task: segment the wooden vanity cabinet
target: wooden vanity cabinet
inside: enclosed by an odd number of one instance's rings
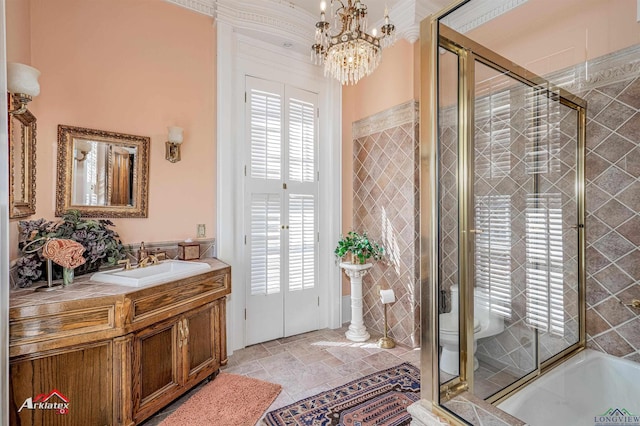
[[[10,308],[10,421],[12,425],[134,425],[142,422],[203,380],[214,375],[227,362],[225,322],[226,297],[231,291],[230,266],[216,260],[211,260],[213,271],[186,279],[142,289],[125,289],[122,294],[14,308]],[[55,389],[70,400],[68,411],[64,416],[49,410],[18,410],[27,397],[36,398]]]
[[[220,329],[224,324],[225,299],[219,299],[206,305],[137,332],[133,338],[133,418],[136,424],[141,422],[195,385],[218,371],[222,362],[220,349],[224,346]]]

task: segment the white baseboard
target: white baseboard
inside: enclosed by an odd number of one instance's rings
[[[351,300],[350,295],[346,295],[342,296],[342,322],[343,324],[347,323],[351,321]]]

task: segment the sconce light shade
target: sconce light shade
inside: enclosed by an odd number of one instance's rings
[[[40,91],[40,87],[38,82],[38,78],[40,75],[40,71],[30,66],[19,63],[7,63],[7,83],[8,91],[14,94],[25,94],[34,97],[39,95]]]
[[[181,127],[173,126],[169,126],[168,129],[168,141],[174,144],[181,144],[183,141],[183,130]]]
[[[181,160],[180,147],[183,141],[183,130],[181,127],[173,126],[168,126],[168,140],[165,145],[166,147],[166,152],[165,159],[173,163],[177,162]]]
[[[91,151],[92,147],[90,141],[80,140],[76,140],[75,145],[75,160],[80,163],[86,160],[87,156]]]
[[[27,103],[31,101],[33,97],[38,96],[40,92],[40,87],[38,81],[40,73],[37,69],[27,65],[19,63],[7,63],[7,90],[11,93],[15,104],[17,104],[17,109],[8,112],[13,115],[23,114],[27,109]]]

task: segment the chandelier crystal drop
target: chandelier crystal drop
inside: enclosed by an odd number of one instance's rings
[[[382,49],[392,45],[395,40],[395,27],[389,20],[388,10],[385,8],[384,24],[381,29],[381,35],[377,36],[376,28],[372,30],[371,34],[367,33],[367,6],[359,0],[330,0],[330,15],[334,19],[333,27],[327,22],[325,12],[326,2],[321,2],[321,19],[316,23],[315,42],[312,46],[311,51],[312,60],[318,65],[324,64],[324,72],[326,77],[329,73],[343,84],[355,84],[362,78],[372,73],[380,63]],[[334,13],[334,2],[337,6]]]

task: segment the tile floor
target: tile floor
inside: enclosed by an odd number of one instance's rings
[[[267,411],[289,404],[364,376],[402,363],[408,362],[419,367],[420,351],[399,345],[395,348],[387,350],[378,348],[376,343],[380,335],[373,335],[369,341],[362,343],[354,343],[345,338],[346,327],[334,330],[326,329],[254,345],[234,352],[229,358],[228,365],[220,371],[248,376],[283,385],[282,392]],[[142,426],[156,426],[175,410],[201,387],[198,386],[191,391],[145,422]]]

